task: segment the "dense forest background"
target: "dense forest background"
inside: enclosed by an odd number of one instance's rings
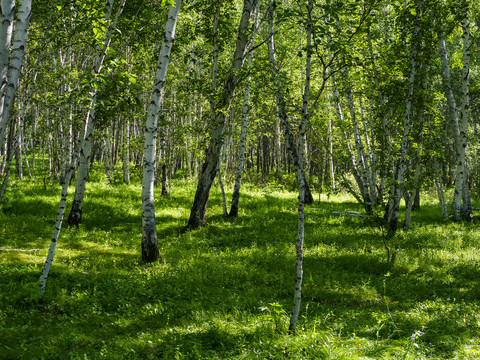
[[[409,237],[441,237],[416,233],[425,223],[442,227],[442,232],[475,231],[480,169],[478,123],[480,92],[478,83],[480,1],[421,0],[387,1],[282,0],[206,1],[128,0],[84,1],[2,0],[0,6],[0,203],[3,264],[26,261],[12,252],[29,251],[12,229],[19,225],[14,218],[33,213],[29,206],[37,207],[47,236],[32,231],[24,236],[52,240],[35,259],[47,258],[30,276],[40,276],[39,294],[26,296],[26,307],[48,308],[50,299],[58,305],[59,288],[72,281],[60,282],[45,296],[47,279],[62,232],[74,243],[98,230],[89,222],[94,218],[116,227],[122,220],[130,226],[121,230],[131,238],[127,242],[143,261],[130,265],[136,269],[181,259],[181,254],[170,254],[162,243],[171,237],[188,238],[185,254],[202,243],[202,236],[230,237],[235,244],[235,221],[245,221],[246,238],[268,231],[274,244],[287,233],[293,252],[288,259],[295,268],[290,280],[280,280],[294,306],[285,316],[283,293],[261,310],[275,326],[273,334],[298,334],[297,322],[308,324],[302,286],[310,281],[304,278],[304,242],[329,243],[308,232],[309,224],[341,239],[343,232],[360,234],[355,245],[339,241],[338,247],[377,256],[378,264],[359,261],[360,273],[372,265],[379,287],[382,316],[378,314],[376,336],[389,326],[388,341],[412,332],[411,341],[403,344],[402,356],[460,356],[455,346],[443,350],[439,338],[421,344],[417,339],[426,334],[425,325],[403,330],[390,310],[385,281],[393,274],[413,273],[406,263],[417,255],[408,254]],[[110,194],[117,209],[89,202],[89,196],[106,197]],[[177,216],[165,214],[166,209],[182,209],[174,231],[163,228]],[[366,229],[365,237],[378,239],[377,245],[367,245],[361,234]],[[37,203],[35,196],[49,196],[49,205]],[[197,359],[185,347],[175,354]],[[261,272],[276,271],[277,262]],[[207,358],[224,355],[214,350]],[[253,205],[258,196],[267,202]],[[337,261],[348,263],[348,254]],[[305,358],[321,356],[312,351]],[[57,317],[59,308],[48,309]],[[325,345],[317,346],[325,357]]]

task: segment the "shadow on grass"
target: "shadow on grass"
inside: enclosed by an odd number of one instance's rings
[[[57,253],[47,287],[46,297],[40,302],[34,295],[40,267],[5,256],[0,264],[1,336],[17,357],[24,351],[18,341],[20,337],[32,357],[59,354],[68,349],[76,356],[84,351],[93,356],[109,349],[141,358],[156,357],[172,358],[176,353],[191,357],[236,357],[254,341],[258,347],[262,338],[276,338],[271,330],[276,316],[283,320],[292,303],[295,259],[296,215],[295,198],[284,199],[267,194],[260,196],[242,195],[241,203],[245,213],[236,219],[222,217],[219,194],[212,196],[207,227],[183,232],[190,201],[188,196],[157,199],[157,223],[162,262],[154,264],[141,264],[139,247],[140,231],[139,199],[133,201],[133,194],[91,194],[86,202],[84,224],[77,230],[64,231],[63,251]],[[446,244],[430,234],[404,234],[398,239],[406,258],[389,270],[384,261],[380,232],[377,226],[362,218],[332,215],[329,211],[360,210],[357,203],[320,204],[324,212],[309,208],[304,269],[305,273],[301,327],[321,329],[339,337],[361,336],[374,341],[408,340],[415,329],[424,329],[426,342],[433,344],[439,353],[453,354],[463,341],[478,338],[479,328],[474,315],[478,309],[477,282],[480,272],[475,262],[457,263],[447,259],[428,260],[428,256],[418,257],[421,249],[444,249]],[[266,316],[258,309],[270,307],[272,303],[278,304],[279,312]],[[436,224],[429,216],[423,217],[419,214],[417,219],[430,229]],[[49,202],[40,202],[38,212],[50,211]],[[227,331],[228,326],[245,326],[245,330]],[[269,324],[266,333],[260,332],[262,321]],[[28,203],[18,203],[18,216]],[[248,325],[255,317],[260,324]],[[50,342],[47,348],[45,328]],[[408,261],[419,261],[415,267]]]

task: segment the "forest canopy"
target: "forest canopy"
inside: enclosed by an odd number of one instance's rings
[[[144,264],[166,262],[161,245],[162,199],[175,198],[176,186],[187,183],[192,188],[183,205],[187,210],[181,232],[193,234],[209,224],[211,192],[220,191],[222,216],[230,221],[256,214],[244,208],[245,185],[260,189],[271,186],[295,193],[299,200],[292,206],[298,224],[290,239],[295,248],[295,275],[291,274],[294,303],[287,330],[294,334],[302,307],[304,244],[308,239],[308,212],[335,196],[350,196],[352,209],[329,209],[337,216],[370,220],[379,231],[386,270],[393,270],[401,249],[397,243],[414,224],[413,211],[423,212],[423,199],[435,204],[434,221],[451,226],[471,226],[480,189],[480,171],[477,121],[479,113],[479,2],[463,0],[300,0],[189,0],[57,0],[3,0],[0,4],[0,213],[7,215],[18,187],[30,183],[41,184],[43,191],[55,188],[58,203],[47,224],[53,233],[40,277],[39,296],[43,297],[60,233],[82,227],[84,214],[98,210],[85,206],[85,198],[96,193],[99,168],[106,186],[126,186],[138,200],[137,221],[130,230],[141,235],[137,250]]]

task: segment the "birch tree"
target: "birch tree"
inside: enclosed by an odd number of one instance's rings
[[[2,84],[0,90],[0,148],[3,148],[6,128],[9,121],[10,115],[13,105],[15,92],[18,86],[24,57],[26,49],[28,28],[31,15],[31,0],[20,0],[16,7],[14,1],[8,1],[4,0],[1,4],[3,20],[1,27],[0,37],[0,74],[2,77]],[[12,15],[15,7],[16,9],[16,17],[13,35],[13,43],[10,52],[10,56],[8,60],[8,66],[5,66],[12,34],[11,29]]]
[[[471,220],[472,214],[468,185],[468,176],[465,156],[467,145],[467,131],[469,115],[469,84],[470,62],[470,26],[468,16],[468,9],[466,7],[465,12],[462,22],[462,27],[463,33],[462,37],[463,49],[463,63],[461,87],[461,100],[460,119],[458,128],[459,130],[459,136],[456,153],[457,153],[457,167],[455,181],[454,200],[452,203],[451,213],[455,220],[460,219],[460,212],[462,218],[466,220]],[[458,205],[458,193],[460,193],[463,201],[462,209]]]
[[[92,87],[90,91],[91,97],[85,117],[85,123],[82,138],[77,173],[75,193],[70,213],[67,221],[70,226],[77,226],[81,223],[83,208],[83,203],[93,142],[93,137],[95,126],[95,109],[100,85],[98,81],[99,76],[103,68],[105,57],[110,46],[114,30],[116,29],[116,25],[125,5],[126,0],[122,0],[119,6],[114,19],[110,22],[115,0],[107,0],[106,5],[104,24],[104,38],[103,43],[99,43],[97,47],[97,53],[94,58],[92,72],[94,77]],[[100,33],[100,30],[96,30]]]
[[[175,31],[182,0],[176,0],[174,5],[170,7],[167,17],[164,34],[157,65],[156,75],[152,91],[148,108],[144,134],[143,180],[142,185],[142,259],[146,262],[152,262],[158,260],[160,256],[158,246],[155,217],[154,194],[154,179],[155,169],[156,147],[157,125],[159,113],[161,112],[165,89],[167,72],[169,63],[171,50],[175,36]]]
[[[276,57],[274,35],[274,12],[276,0],[270,0],[269,12],[270,10],[269,19],[268,52],[274,80],[276,83],[276,93],[277,109],[286,142],[287,153],[293,166],[293,172],[298,173],[299,157],[295,143],[294,135],[293,135],[287,113],[286,106],[287,106],[284,93],[285,90],[283,82],[279,73]],[[305,186],[305,203],[312,204],[314,200],[309,187],[308,182],[304,178]]]
[[[217,172],[218,165],[226,124],[227,114],[236,88],[240,80],[239,73],[243,66],[246,54],[245,54],[248,42],[248,30],[250,23],[250,18],[259,1],[260,0],[244,0],[244,3],[238,31],[238,35],[230,72],[223,83],[223,88],[215,105],[215,118],[211,127],[209,144],[206,150],[205,160],[198,179],[197,188],[193,204],[191,210],[188,225],[193,228],[197,228],[206,223],[206,214],[207,204],[212,184]]]
[[[241,127],[240,140],[237,163],[235,174],[235,181],[229,216],[236,217],[238,216],[241,181],[244,161],[246,148],[248,119],[249,117],[250,97],[251,77],[250,75],[246,81],[244,89],[244,95]],[[248,67],[251,68],[253,59],[253,49],[249,52],[248,61]],[[253,36],[249,48],[253,48],[255,41],[255,36]],[[257,23],[255,18],[254,24]]]
[[[66,200],[67,200],[68,191],[68,187],[73,176],[78,158],[79,153],[77,151],[74,158],[70,159],[70,167],[66,173],[62,187],[61,197],[59,202],[59,206],[54,230],[52,235],[50,244],[45,263],[39,278],[39,293],[42,297],[45,291],[45,290],[49,272],[51,267],[53,263],[56,247],[59,237],[61,230],[64,217]]]
[[[416,17],[411,50],[410,67],[410,74],[408,80],[408,91],[405,106],[405,115],[403,123],[403,131],[397,170],[396,182],[392,196],[392,204],[389,210],[389,230],[390,234],[394,234],[396,231],[398,223],[400,201],[402,197],[403,190],[405,183],[405,176],[407,153],[409,146],[409,136],[412,123],[412,106],[417,63],[419,21],[421,10],[422,1],[419,1],[416,8]]]
[[[313,6],[309,0],[307,4],[306,45],[306,59],[305,82],[302,105],[302,114],[298,140],[298,165],[297,178],[299,190],[298,203],[298,228],[296,246],[296,271],[294,297],[294,302],[290,318],[289,330],[294,331],[296,327],[299,314],[302,296],[303,268],[303,258],[304,228],[305,185],[304,162],[305,140],[308,117],[309,117],[309,105],[310,85],[311,69],[312,47],[312,10]]]

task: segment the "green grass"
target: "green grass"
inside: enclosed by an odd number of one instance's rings
[[[45,259],[56,216],[60,188],[29,180],[12,179],[0,209],[0,247],[4,249],[39,249],[29,252],[0,251],[0,358],[52,359],[383,359],[477,359],[480,355],[480,265],[478,261],[479,223],[457,224],[442,220],[434,199],[426,198],[420,212],[413,213],[413,227],[408,231],[401,230],[389,245],[400,249],[394,268],[387,268],[381,228],[375,220],[331,214],[331,211],[363,211],[352,198],[338,193],[306,209],[306,226],[303,303],[297,334],[287,333],[289,314],[293,300],[296,228],[296,193],[284,190],[282,186],[266,183],[260,188],[248,183],[243,187],[238,219],[223,218],[219,190],[212,190],[208,213],[208,225],[198,230],[184,230],[195,190],[194,182],[178,179],[173,182],[171,197],[156,197],[158,237],[162,260],[154,264],[143,264],[140,257],[141,223],[141,185],[108,184],[104,176],[94,173],[87,187],[83,222],[79,228],[62,228],[44,299],[37,296],[38,279]]]

